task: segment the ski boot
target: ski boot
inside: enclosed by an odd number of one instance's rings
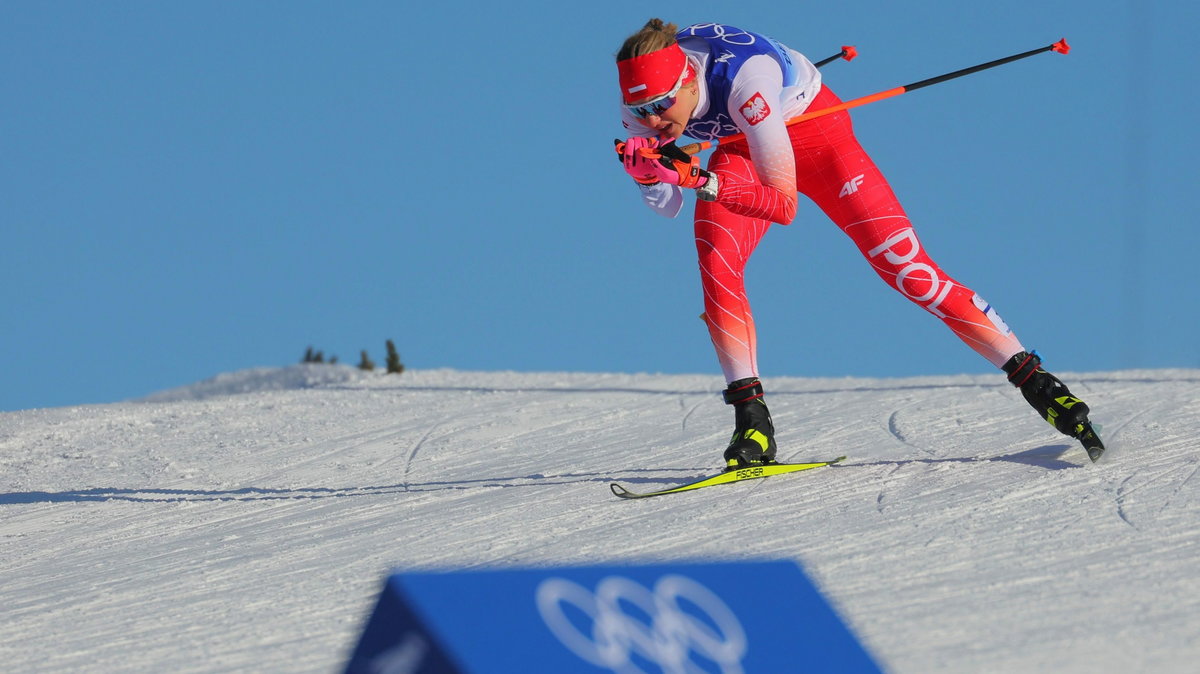
[[[1042,368],[1040,357],[1035,353],[1019,352],[1002,366],[1012,384],[1021,390],[1023,396],[1039,415],[1059,431],[1080,441],[1093,462],[1098,460],[1105,448],[1088,419],[1089,408],[1087,404],[1073,395],[1059,379]]]
[[[769,411],[763,399],[764,393],[760,381],[755,377],[733,381],[723,393],[725,402],[735,407],[735,429],[729,445],[724,453],[727,471],[774,462],[777,448],[774,439],[774,428]]]

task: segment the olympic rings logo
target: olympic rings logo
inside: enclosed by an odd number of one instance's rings
[[[756,38],[754,34],[722,24],[712,23],[696,24],[684,29],[694,36],[709,37],[719,39],[726,43],[745,46],[756,43]]]
[[[545,623],[561,643],[583,660],[621,674],[645,674],[636,661],[656,664],[664,674],[685,674],[702,669],[692,662],[693,653],[718,666],[723,674],[742,674],[741,661],[748,647],[745,631],[737,617],[721,599],[705,586],[684,576],[671,574],[661,577],[651,590],[631,579],[619,576],[604,577],[593,592],[567,579],[551,578],[542,582],[536,590],[537,607]],[[563,609],[568,606],[591,621],[590,634],[576,627],[581,619],[572,620]],[[637,610],[632,615],[625,611],[626,606]]]
[[[732,119],[722,112],[711,120],[706,120],[691,121],[686,130],[688,136],[702,140],[711,140],[720,136],[734,134],[740,131]]]

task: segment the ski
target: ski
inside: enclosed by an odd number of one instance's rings
[[[1075,437],[1079,440],[1087,452],[1089,457],[1093,463],[1098,462],[1103,454],[1106,448],[1099,436],[1099,429],[1089,422],[1080,423],[1079,429]]]
[[[638,499],[683,492],[718,485],[791,473],[832,465],[843,461],[847,456],[842,456],[832,460],[808,463],[774,463],[726,471],[677,486],[656,491],[642,493],[632,492],[615,482],[610,484],[610,488],[614,495],[627,499]]]

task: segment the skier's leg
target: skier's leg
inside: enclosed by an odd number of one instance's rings
[[[1040,367],[1040,357],[1025,350],[1022,344],[986,301],[944,272],[928,254],[883,175],[854,137],[848,113],[835,113],[793,127],[793,145],[796,149],[799,186],[841,229],[849,235],[878,274],[889,285],[942,320],[965,343],[1008,374],[1010,382],[1017,386],[1031,406],[1058,431],[1081,440],[1094,460],[1104,449],[1087,419],[1088,405],[1072,395],[1061,381]],[[824,88],[811,109],[837,104],[837,98]]]
[[[741,216],[713,202],[698,201],[695,216],[695,237],[704,297],[705,321],[728,385],[723,398],[735,409],[735,430],[723,457],[728,469],[774,461],[776,453],[773,425],[758,378],[755,325],[744,285],[744,270],[750,256],[770,226],[770,221]],[[710,160],[708,169],[722,176],[734,174],[746,182],[757,180],[744,145],[732,144],[717,151]]]
[[[986,301],[942,270],[930,257],[884,176],[854,137],[848,113],[843,112],[821,117],[793,127],[793,145],[796,151],[799,189],[808,196],[851,238],[879,276],[891,287],[941,320],[961,341],[999,368],[1015,354],[1024,350],[1019,340]],[[811,109],[835,103],[838,99],[824,88]]]
[[[758,376],[755,326],[744,283],[744,269],[750,256],[770,226],[769,221],[754,219],[735,214],[715,202],[697,201],[694,228],[704,299],[705,320],[727,382]],[[753,178],[754,170],[745,154],[723,148],[710,159],[709,170],[719,174],[733,172]]]

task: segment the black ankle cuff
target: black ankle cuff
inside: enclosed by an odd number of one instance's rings
[[[723,393],[725,403],[731,405],[737,405],[764,397],[764,392],[761,383],[758,378],[751,377],[732,382]]]
[[[1024,385],[1033,374],[1037,371],[1041,364],[1041,358],[1035,353],[1022,352],[1013,356],[1002,368],[1008,374],[1008,379],[1015,387],[1019,388]]]

